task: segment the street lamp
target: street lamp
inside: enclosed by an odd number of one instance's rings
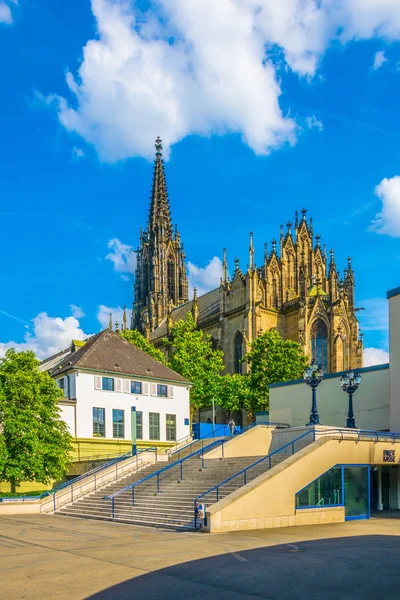
[[[303,376],[306,384],[312,388],[312,407],[310,417],[310,422],[306,425],[316,425],[320,424],[319,417],[317,409],[316,394],[316,389],[322,380],[324,376],[324,371],[322,367],[316,364],[313,359],[313,362],[306,369]]]
[[[358,389],[361,381],[361,376],[356,372],[350,371],[341,377],[340,381],[342,388],[349,396],[349,403],[348,414],[346,424],[346,428],[356,428],[356,427],[353,409],[353,396],[354,392]]]

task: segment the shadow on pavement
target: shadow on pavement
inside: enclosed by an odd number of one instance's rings
[[[400,596],[400,540],[398,536],[376,536],[348,537],[301,542],[234,552],[227,548],[225,554],[184,563],[152,572],[111,587],[91,596],[89,600],[130,600],[134,598],[149,600],[177,599],[204,600],[248,600],[252,598],[276,600],[398,600]]]

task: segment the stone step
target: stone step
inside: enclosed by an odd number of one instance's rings
[[[79,513],[73,514],[57,512],[56,515],[59,516],[79,518],[89,518],[94,520],[111,521],[117,522],[125,524],[136,525],[158,528],[163,529],[172,530],[195,531],[194,521],[189,522],[191,523],[181,525],[177,524],[164,523],[160,522],[155,523],[153,522],[148,522],[141,520],[118,518],[112,519],[111,515],[108,517],[92,516],[84,515]],[[199,523],[196,528],[199,529]]]

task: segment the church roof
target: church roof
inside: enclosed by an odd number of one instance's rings
[[[85,345],[68,355],[57,365],[48,371],[51,376],[59,375],[73,368],[77,368],[136,376],[153,379],[157,379],[182,383],[188,383],[183,377],[148,354],[135,346],[110,329],[106,329],[88,339]]]
[[[219,313],[220,309],[220,290],[217,288],[197,298],[199,313],[199,319],[198,323],[201,328],[209,318],[214,315]],[[172,317],[174,322],[178,322],[180,320],[185,320],[188,314],[192,310],[193,300],[192,300],[172,310]],[[167,335],[167,317],[161,323],[151,334],[151,341],[168,336]]]

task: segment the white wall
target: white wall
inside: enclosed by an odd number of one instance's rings
[[[92,411],[93,407],[105,408],[105,438],[96,437],[93,439],[113,439],[112,409],[124,409],[125,433],[125,439],[131,439],[131,407],[135,406],[137,411],[143,411],[143,441],[149,441],[149,412],[160,413],[160,442],[166,442],[166,414],[176,414],[176,439],[178,440],[189,434],[190,426],[183,423],[190,417],[189,398],[189,390],[186,386],[178,385],[173,385],[173,398],[155,397],[148,395],[139,395],[123,392],[96,390],[95,385],[95,373],[79,372],[76,377],[77,407],[77,438],[93,438],[93,422]],[[159,381],[161,385],[167,382]],[[122,390],[125,388],[122,381]],[[117,379],[128,379],[120,377]],[[135,378],[136,381],[141,379]]]
[[[388,292],[389,306],[389,338],[390,360],[390,426],[392,431],[400,431],[400,288]]]
[[[367,367],[359,370],[361,377],[361,383],[353,398],[354,414],[357,428],[373,430],[389,430],[389,370],[388,365],[380,365],[375,367]],[[303,382],[279,384],[270,387],[270,421],[286,423],[294,427],[300,427],[306,425],[309,421],[312,397],[311,388]],[[340,384],[341,373],[336,373],[326,377],[317,388],[317,403],[321,425],[326,425],[345,428],[348,408],[348,395],[342,391]]]
[[[62,404],[59,405],[60,411],[60,418],[65,421],[68,427],[70,433],[72,437],[75,437],[75,404],[71,405],[66,405]]]

